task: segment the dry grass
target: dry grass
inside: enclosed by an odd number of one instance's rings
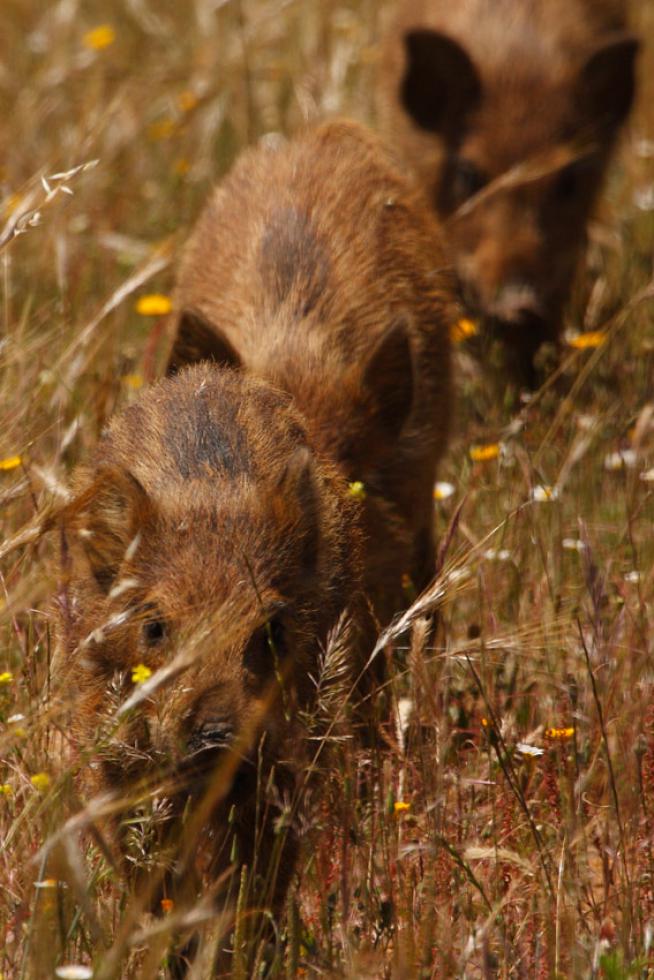
[[[461,352],[458,429],[440,476],[455,485],[455,495],[435,505],[435,520],[444,535],[458,502],[465,500],[438,587],[442,619],[435,645],[427,647],[418,622],[409,650],[398,640],[388,682],[396,717],[382,725],[378,747],[369,754],[344,741],[319,760],[322,788],[302,830],[307,842],[272,976],[421,977],[654,977],[654,640],[654,331],[652,269],[654,246],[654,133],[652,51],[647,52],[650,82],[611,180],[570,327],[609,331],[602,347],[567,351],[558,380],[513,412]],[[134,312],[138,295],[169,291],[175,248],[211,185],[246,143],[269,131],[292,132],[306,119],[339,110],[373,120],[374,55],[380,5],[371,0],[306,5],[298,0],[201,0],[180,4],[136,0],[32,2],[9,0],[3,6],[0,57],[0,447],[0,505],[3,545],[32,524],[42,508],[65,497],[69,469],[89,453],[108,417],[157,372],[161,321]],[[13,549],[2,561],[0,628],[0,839],[0,971],[6,979],[50,977],[60,963],[93,963],[95,977],[161,977],[177,911],[160,920],[139,915],[95,838],[69,826],[46,869],[41,846],[81,807],[70,769],[60,766],[62,733],[48,704],[52,652],[47,601],[53,590],[52,543],[47,540]],[[243,916],[236,928],[235,976],[257,975],[247,949],[248,923]],[[206,956],[225,927],[200,902]],[[110,23],[116,38],[100,51],[88,46],[86,31]],[[501,442],[499,458],[474,463],[469,448]],[[642,0],[636,10],[645,36],[654,39],[654,11]],[[132,829],[137,852],[155,821],[148,816]],[[556,487],[553,500],[533,500],[539,486]],[[606,468],[617,451],[629,465]],[[211,973],[200,958],[194,977]]]

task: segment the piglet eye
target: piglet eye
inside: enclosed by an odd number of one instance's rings
[[[162,618],[153,618],[147,620],[143,625],[143,637],[147,646],[156,646],[166,638],[167,630],[166,624]]]

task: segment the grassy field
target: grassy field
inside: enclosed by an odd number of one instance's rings
[[[650,75],[610,181],[568,328],[602,333],[589,346],[566,344],[558,377],[516,409],[497,396],[502,387],[458,346],[458,423],[439,478],[451,484],[434,504],[441,536],[463,503],[439,582],[441,621],[435,645],[427,647],[417,627],[409,650],[398,643],[388,682],[394,707],[371,754],[347,743],[334,751],[302,830],[306,843],[271,975],[325,977],[654,977],[654,110],[654,58],[647,48],[640,67]],[[176,908],[150,919],[129,896],[95,836],[70,827],[46,864],[42,845],[84,806],[72,770],[61,762],[66,733],[49,703],[52,644],[48,602],[57,584],[53,541],[29,533],[43,507],[65,500],[70,469],[90,453],[106,420],[160,372],[162,317],[143,313],[143,296],[171,293],[175,254],[211,185],[245,145],[265,133],[291,133],[306,121],[339,111],[374,122],[374,72],[381,5],[373,0],[308,4],[295,0],[194,0],[186,4],[148,0],[4,0],[0,47],[0,315],[0,972],[6,980],[50,978],[61,964],[87,964],[95,977],[164,977],[166,952],[179,923]],[[644,37],[654,39],[654,6],[643,0],[633,10]],[[216,920],[202,927],[205,955],[222,937]],[[243,953],[235,961],[235,976],[257,975]],[[211,975],[201,958],[193,976]]]

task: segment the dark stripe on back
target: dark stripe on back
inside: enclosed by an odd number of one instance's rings
[[[265,289],[275,305],[280,305],[290,300],[292,312],[296,315],[305,316],[315,307],[324,291],[329,271],[329,258],[326,250],[316,235],[308,216],[292,207],[287,207],[276,210],[267,225],[261,240],[259,259],[259,269]]]
[[[180,405],[178,414],[168,413],[166,430],[164,436],[164,448],[170,455],[183,479],[205,476],[207,467],[219,474],[236,477],[250,471],[250,457],[241,422],[237,418],[238,408],[227,401],[221,403],[219,407],[208,405],[209,391],[199,390],[190,405]]]

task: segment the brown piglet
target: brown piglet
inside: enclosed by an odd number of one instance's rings
[[[453,277],[444,257],[437,224],[418,190],[411,187],[377,137],[358,124],[336,120],[317,127],[276,148],[259,147],[246,152],[211,197],[186,246],[179,271],[169,370],[206,357],[262,377],[290,393],[306,420],[315,449],[334,462],[363,497],[365,590],[380,625],[406,606],[406,577],[420,591],[435,574],[433,489],[437,464],[447,441],[451,407],[449,329],[458,317]]]
[[[239,867],[249,868],[253,904],[278,911],[296,860],[293,813],[300,793],[302,712],[311,710],[322,656],[331,634],[348,615],[356,627],[360,576],[359,506],[334,463],[315,451],[290,397],[260,380],[204,363],[158,383],[112,420],[91,463],[77,469],[73,499],[59,519],[64,580],[56,604],[60,685],[83,758],[88,759],[86,791],[112,791],[131,816],[117,837],[127,861],[143,860],[142,842],[130,849],[141,811],[146,840],[156,837],[160,865],[137,890],[150,908],[169,895],[182,911],[203,895],[234,903],[239,892]]]
[[[372,616],[385,623],[406,604],[405,574],[421,589],[434,574],[433,483],[450,422],[449,327],[457,317],[452,278],[441,255],[436,221],[373,136],[357,125],[335,121],[277,148],[262,147],[246,152],[205,208],[181,260],[167,377],[112,420],[92,463],[76,473],[74,501],[64,509],[61,525],[63,582],[56,608],[64,690],[79,689],[73,715],[80,739],[94,754],[91,785],[124,794],[130,818],[118,841],[128,858],[136,820],[132,801],[156,795],[154,824],[164,871],[148,883],[152,908],[161,894],[173,894],[179,906],[220,890],[224,872],[235,869],[220,900],[236,902],[240,869],[247,867],[252,890],[238,906],[279,909],[294,866],[297,845],[291,815],[303,796],[303,717],[312,710],[321,652],[346,616],[353,622],[345,692],[363,693],[357,683],[374,636]]]
[[[620,128],[628,114],[634,95],[637,40],[626,28],[625,0],[404,0],[387,34],[380,69],[380,106],[384,129],[396,144],[446,226],[447,239],[469,310],[483,321],[485,334],[503,339],[509,364],[527,383],[534,383],[533,358],[542,342],[559,339],[562,317],[586,238],[587,225]]]

